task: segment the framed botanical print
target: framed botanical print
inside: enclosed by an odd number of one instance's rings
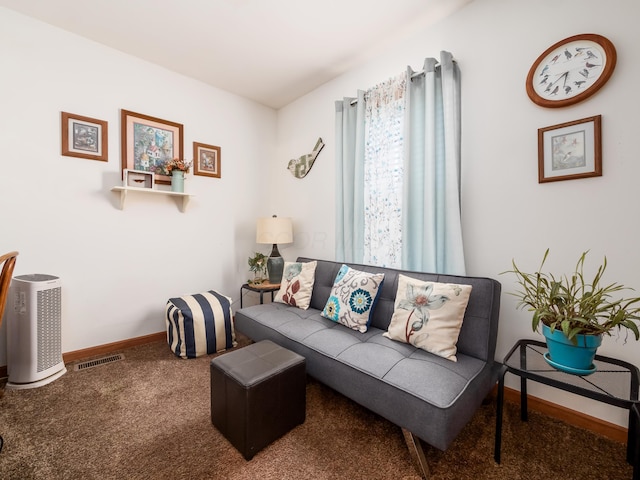
[[[126,110],[121,110],[121,141],[122,171],[126,169],[139,171],[154,172],[155,183],[162,184],[171,184],[171,178],[166,168],[166,163],[175,158],[183,159],[183,125],[178,123]]]

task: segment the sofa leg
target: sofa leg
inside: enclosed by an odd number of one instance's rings
[[[415,466],[418,472],[423,479],[428,480],[430,476],[429,468],[423,448],[421,440],[411,432],[404,428],[401,429],[406,443]]]

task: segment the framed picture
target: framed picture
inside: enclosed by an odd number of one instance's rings
[[[601,141],[601,116],[599,115],[566,123],[538,129],[539,183],[563,180],[602,176]]]
[[[173,122],[121,109],[121,141],[122,171],[126,169],[154,173],[154,181],[158,184],[171,184],[171,178],[166,168],[166,163],[175,158],[183,158],[183,125]]]
[[[126,169],[123,171],[124,175],[124,180],[123,182],[125,187],[130,187],[150,189],[154,189],[154,172],[149,172]]]
[[[108,161],[108,122],[65,112],[61,112],[62,151],[62,155],[101,161]]]
[[[194,142],[193,144],[194,168],[194,174],[197,175],[208,176],[217,178],[221,178],[221,147]]]

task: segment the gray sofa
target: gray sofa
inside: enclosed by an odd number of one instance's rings
[[[268,339],[305,357],[309,375],[399,426],[414,440],[421,439],[441,450],[446,450],[460,431],[469,421],[497,381],[499,369],[494,361],[498,324],[501,285],[494,279],[410,272],[355,264],[347,264],[358,270],[375,273],[384,272],[385,278],[367,333],[360,333],[320,316],[342,263],[318,260],[310,308],[303,310],[280,303],[271,303],[247,307],[235,312],[235,328],[255,341]],[[392,317],[399,272],[421,280],[473,285],[458,342],[457,362],[453,362],[409,345],[383,337]],[[298,258],[299,262],[309,262],[310,258]]]

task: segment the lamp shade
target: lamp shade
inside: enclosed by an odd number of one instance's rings
[[[260,244],[284,244],[293,242],[292,223],[291,218],[285,217],[274,217],[263,218],[259,218],[257,222],[256,238],[256,242]]]

